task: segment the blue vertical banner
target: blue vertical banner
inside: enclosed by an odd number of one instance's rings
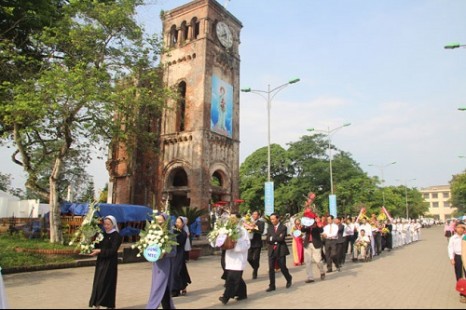
[[[274,183],[272,182],[265,182],[265,215],[269,215],[273,213],[274,211]]]
[[[329,195],[329,213],[335,217],[337,217],[337,208],[336,195]]]

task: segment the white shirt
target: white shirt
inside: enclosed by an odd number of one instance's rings
[[[451,261],[454,257],[456,255],[461,255],[462,251],[462,236],[460,236],[456,233],[449,239],[448,248],[448,255]]]
[[[351,224],[345,224],[345,231],[344,236],[350,236],[354,235],[354,230],[355,228],[353,223],[349,223]]]
[[[244,270],[247,262],[248,250],[250,246],[250,240],[247,231],[244,227],[240,226],[240,235],[234,248],[225,252],[225,269],[239,271]]]
[[[338,225],[337,225],[333,223],[331,224],[327,224],[324,228],[322,233],[326,235],[326,239],[337,239],[338,231]]]

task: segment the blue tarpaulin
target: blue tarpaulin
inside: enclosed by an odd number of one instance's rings
[[[98,206],[100,210],[96,213],[100,217],[104,217],[108,215],[111,215],[115,217],[118,223],[133,222],[150,220],[153,210],[145,206],[138,205],[120,204],[109,204],[99,203]],[[61,214],[69,214],[73,215],[84,216],[88,213],[89,203],[72,203],[66,202],[61,205]]]

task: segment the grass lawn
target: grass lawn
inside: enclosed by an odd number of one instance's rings
[[[24,267],[39,266],[49,264],[57,264],[74,262],[76,257],[72,254],[67,255],[65,254],[41,254],[25,252],[16,252],[16,247],[27,249],[61,249],[71,250],[75,247],[48,243],[50,242],[48,240],[38,239],[28,239],[20,234],[15,234],[11,236],[8,232],[0,235],[0,266],[3,269],[18,267]]]

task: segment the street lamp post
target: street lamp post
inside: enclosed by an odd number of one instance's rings
[[[257,90],[249,88],[241,89],[242,92],[247,92],[254,93],[262,97],[266,100],[267,108],[267,126],[268,130],[267,147],[268,152],[267,155],[267,182],[270,183],[271,181],[271,152],[270,148],[271,144],[271,136],[270,115],[272,99],[276,96],[277,93],[289,85],[300,81],[299,77],[291,80],[286,83],[271,89],[270,83],[267,90]],[[273,209],[273,204],[272,207]]]
[[[406,219],[409,219],[409,208],[408,203],[407,186],[409,181],[413,181],[416,180],[415,177],[414,179],[406,180],[404,181],[405,189],[405,198],[406,214]],[[397,181],[401,181],[403,180],[397,179],[395,180]]]
[[[445,49],[454,49],[462,47],[466,47],[466,44],[462,44],[455,42],[456,43],[451,43],[444,46]],[[466,111],[466,107],[459,107],[458,110],[461,111]]]
[[[384,178],[383,169],[388,166],[395,164],[396,164],[396,162],[392,162],[384,165],[380,165],[370,164],[368,165],[371,166],[378,167],[381,171],[382,192],[383,196],[383,206],[385,206],[385,201],[384,188],[383,183],[384,185]]]
[[[462,47],[466,47],[466,45],[465,44],[461,44],[456,42],[455,43],[451,43],[444,46],[445,49],[454,49]]]
[[[331,135],[335,133],[338,130],[344,127],[347,127],[351,125],[351,123],[346,123],[338,127],[332,129],[331,130],[329,126],[326,130],[313,129],[315,128],[308,129],[308,131],[312,131],[324,133],[327,137],[328,141],[329,159],[330,181],[331,193],[333,196],[334,192],[333,180],[332,163],[331,142]]]

